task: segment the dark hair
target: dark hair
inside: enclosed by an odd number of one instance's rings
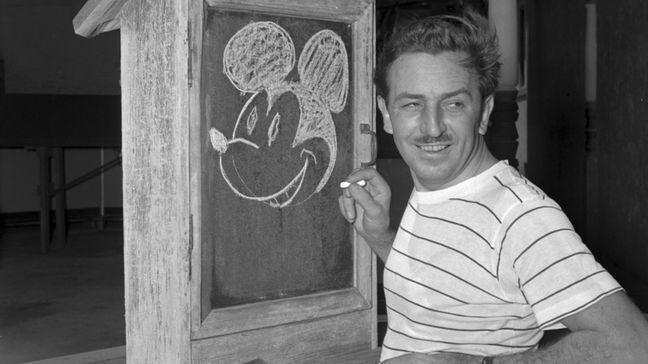
[[[468,55],[460,64],[477,73],[479,80],[479,90],[483,99],[494,92],[498,84],[498,76],[500,67],[499,56],[499,48],[496,34],[486,18],[473,11],[468,10],[463,16],[445,15],[438,15],[412,21],[395,31],[386,43],[378,58],[375,79],[378,94],[386,99],[388,94],[387,73],[392,63],[401,55],[406,53],[421,52],[435,55],[445,51],[453,51],[464,52]]]

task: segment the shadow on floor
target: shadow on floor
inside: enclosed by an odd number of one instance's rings
[[[38,226],[4,229],[0,237],[0,363],[20,363],[125,345],[123,249],[123,232],[120,223],[107,224],[102,232],[90,226],[70,226],[67,244],[64,248],[45,254],[40,253]]]

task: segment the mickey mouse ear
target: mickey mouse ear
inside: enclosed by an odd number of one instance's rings
[[[280,26],[272,22],[253,22],[244,27],[231,37],[224,49],[223,60],[224,72],[235,87],[244,92],[250,92],[259,91],[283,80],[294,67],[295,59],[294,44],[288,33]]]
[[[331,30],[325,29],[312,36],[305,45],[298,62],[298,71],[301,82],[322,99],[331,111],[338,113],[344,109],[349,88],[348,59],[345,46],[341,38]]]

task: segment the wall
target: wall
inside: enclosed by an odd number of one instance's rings
[[[33,94],[64,94],[119,95],[119,32],[111,32],[92,39],[86,39],[73,34],[72,19],[86,0],[0,0],[0,60],[4,60],[4,88],[6,93]],[[36,153],[20,148],[0,148],[0,213],[38,211],[39,203],[37,191],[38,182],[38,159]],[[100,207],[104,198],[104,207],[121,207],[121,167],[116,167],[103,176],[104,186],[102,194],[101,178],[96,178],[69,191],[67,200],[68,208],[75,209]],[[68,182],[100,165],[102,153],[101,149],[91,148],[66,149],[66,174]],[[118,151],[107,149],[103,151],[105,162],[111,161]]]
[[[19,149],[0,149],[0,213],[31,211],[37,211],[39,202],[37,193],[38,169],[38,159],[36,153],[28,153],[27,151]]]
[[[527,0],[529,18],[528,149],[527,175],[560,203],[595,256],[615,277],[644,311],[648,311],[648,273],[645,268],[648,251],[648,216],[644,210],[648,203],[648,191],[645,186],[648,175],[648,131],[646,127],[648,111],[648,34],[645,20],[648,14],[648,3],[639,0],[620,2],[608,0],[597,0],[597,47],[597,90],[595,109],[590,110],[594,129],[587,133],[595,138],[588,156],[585,147],[585,4],[581,2],[567,2],[556,0]],[[591,169],[594,160],[598,170]],[[595,194],[590,193],[596,185]]]
[[[74,34],[72,23],[73,18],[86,0],[0,0],[2,6],[1,19],[4,37],[2,43],[5,63],[6,93],[25,93],[115,95],[119,93],[119,32],[111,32],[92,39],[87,39]]]
[[[582,234],[585,230],[585,101],[584,93],[585,11],[584,2],[555,0],[526,0],[528,23],[528,53],[527,118],[528,141],[526,175],[549,195],[558,202],[569,217],[578,232]]]
[[[645,22],[648,17],[648,3],[642,0],[626,0],[621,7],[617,1],[599,0],[597,4],[597,63],[598,67],[596,113],[595,122],[597,130],[598,176],[599,189],[598,202],[599,218],[597,223],[598,235],[595,247],[608,262],[617,268],[623,284],[644,310],[648,310],[648,272],[645,267],[648,256],[648,215],[645,210],[648,205],[648,190],[645,185],[648,180],[648,87],[648,29]]]
[[[39,182],[38,168],[39,168],[37,152],[24,149],[0,149],[0,213],[32,212],[39,210],[39,197],[37,189]],[[107,208],[118,208],[122,206],[121,167],[119,166],[110,170],[103,175],[94,178],[68,191],[67,196],[67,208],[72,209],[78,209],[97,208],[102,206],[102,195],[103,197],[103,206]],[[101,165],[102,149],[86,149],[65,149],[66,167],[66,181],[69,182]],[[118,151],[111,149],[103,149],[105,164],[118,156]],[[102,178],[103,180],[103,194],[102,191]]]

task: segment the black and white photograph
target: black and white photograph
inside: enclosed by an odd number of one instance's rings
[[[0,0],[0,364],[516,364],[535,363],[648,364],[648,199],[648,2],[635,0]]]

